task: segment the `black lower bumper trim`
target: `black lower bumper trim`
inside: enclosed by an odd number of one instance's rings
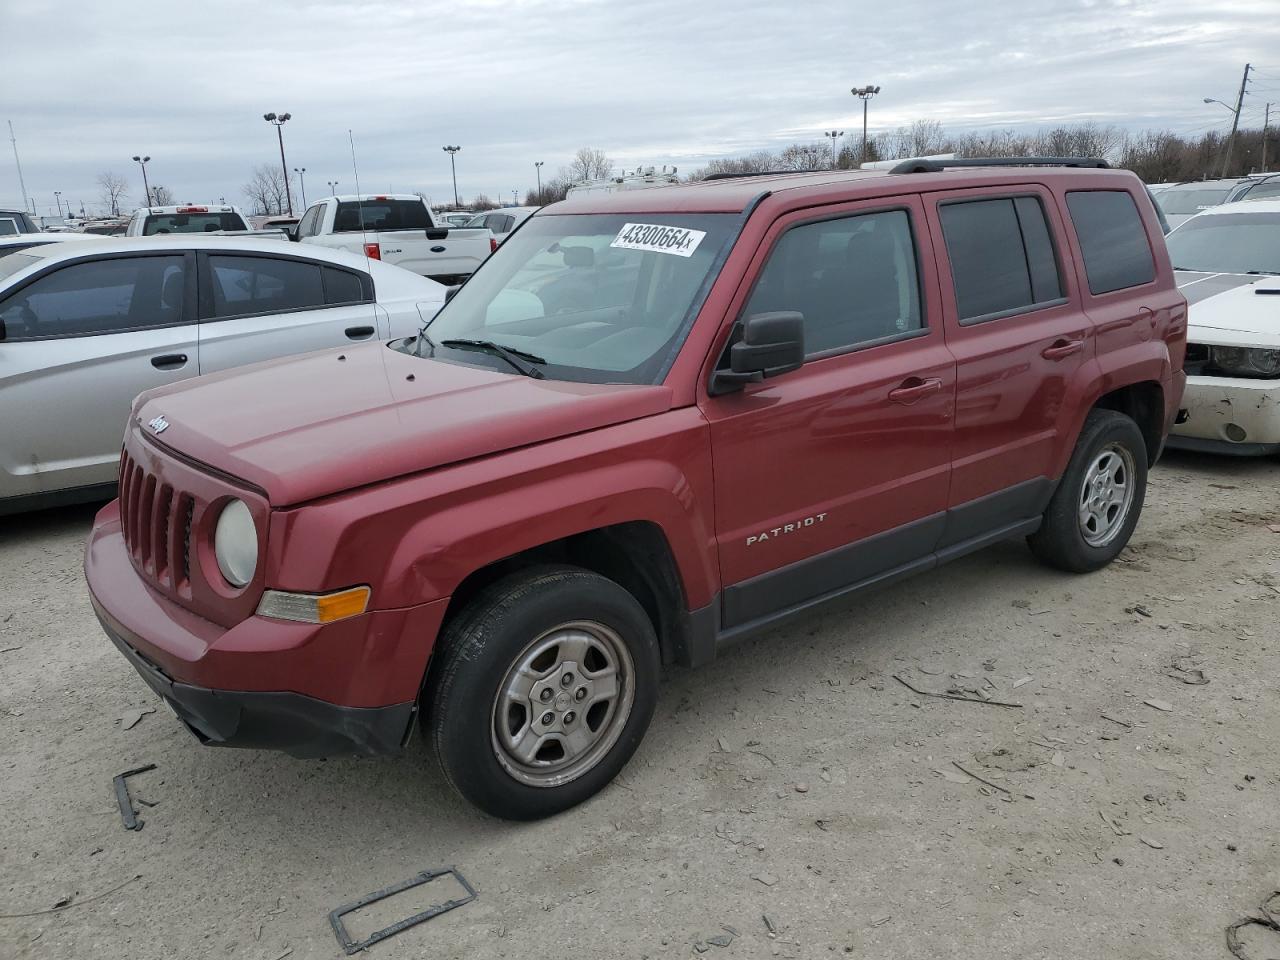
[[[414,714],[414,702],[371,708],[340,706],[293,692],[226,691],[199,687],[172,680],[137,651],[99,616],[105,633],[151,688],[168,703],[199,740],[210,745],[279,750],[297,758],[309,759],[345,755],[387,755],[401,751]]]
[[[1236,442],[1174,435],[1169,435],[1166,447],[1186,451],[1242,457],[1260,457],[1280,453],[1280,443],[1264,443]]]

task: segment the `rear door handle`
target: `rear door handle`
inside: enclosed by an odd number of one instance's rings
[[[167,370],[178,369],[186,365],[189,357],[185,354],[168,354],[156,356],[151,358],[151,363],[156,369]]]
[[[360,340],[367,339],[373,336],[375,332],[374,326],[357,326],[346,328],[345,333],[348,338],[354,340]]]
[[[1060,339],[1042,351],[1040,355],[1046,359],[1055,361],[1067,358],[1081,351],[1085,341]]]
[[[891,402],[907,404],[913,403],[928,395],[942,390],[942,380],[938,378],[922,379],[918,377],[911,377],[906,380],[898,387],[889,392],[888,398]]]

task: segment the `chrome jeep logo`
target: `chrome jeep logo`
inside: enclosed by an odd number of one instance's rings
[[[772,528],[755,535],[750,536],[745,540],[748,546],[758,543],[763,542],[813,526],[824,521],[827,514],[821,513],[813,516],[803,518],[791,523],[787,523],[776,528]]]
[[[155,433],[160,434],[170,425],[163,415],[159,415],[148,422],[148,426],[152,428]]]

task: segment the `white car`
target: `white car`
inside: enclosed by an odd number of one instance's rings
[[[517,227],[541,208],[534,206],[503,207],[476,215],[466,225],[472,228],[487,228],[499,244]]]
[[[1180,287],[1190,305],[1186,369],[1188,377],[1184,400],[1168,442],[1173,447],[1239,455],[1262,455],[1280,452],[1280,200],[1252,200],[1214,207],[1188,220],[1165,238]]]
[[[135,211],[125,232],[129,237],[174,234],[207,233],[250,230],[249,222],[237,207],[230,205],[196,204],[177,205],[142,208]]]
[[[466,211],[452,211],[448,212],[433,212],[433,217],[436,223],[442,226],[453,227],[465,227],[475,216],[472,212]]]
[[[1160,211],[1164,214],[1170,228],[1175,228],[1199,213],[1225,203],[1242,178],[1182,182],[1166,185],[1163,189],[1153,193],[1153,198]]]
[[[46,232],[11,235],[0,235],[0,258],[23,250],[48,244],[69,241],[101,240],[101,238],[86,234],[73,232],[52,233]]]
[[[152,387],[253,362],[358,342],[412,335],[444,304],[444,286],[396,267],[335,250],[283,244],[271,239],[174,235],[166,237],[95,239],[77,243],[51,243],[0,258],[0,405],[4,427],[0,432],[0,514],[112,495],[124,423],[135,395]],[[253,409],[234,413],[252,419]]]

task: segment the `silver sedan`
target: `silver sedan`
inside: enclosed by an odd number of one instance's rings
[[[243,364],[367,340],[411,335],[443,305],[444,286],[393,266],[335,250],[284,244],[280,240],[176,235],[170,237],[116,238],[35,246],[0,259],[0,514],[113,495],[121,435],[134,397],[147,389]]]

